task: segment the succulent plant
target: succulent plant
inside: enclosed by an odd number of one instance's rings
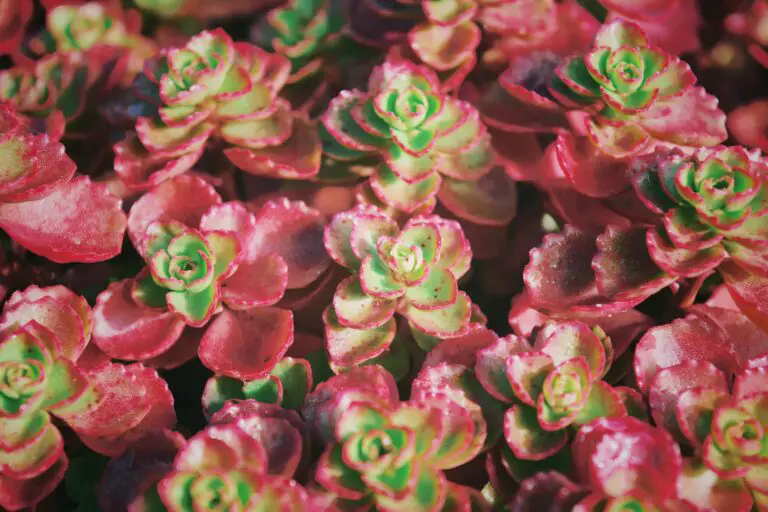
[[[118,396],[106,383],[105,377],[125,368],[104,361],[90,349],[90,354],[86,353],[92,330],[90,308],[85,300],[62,286],[43,288],[32,286],[11,296],[6,303],[0,323],[3,336],[0,342],[0,373],[3,383],[0,393],[0,444],[3,448],[0,464],[0,504],[7,509],[16,510],[33,505],[47,496],[63,477],[68,465],[62,434],[52,421],[51,415],[63,421],[89,444],[91,436],[101,439],[94,449],[110,453],[115,447],[111,438],[130,436],[130,430],[148,428],[153,421],[165,428],[174,427],[173,398],[167,388],[147,390],[159,378],[154,370],[143,368],[143,383],[131,382],[123,373],[123,385],[133,385],[130,398]],[[149,415],[152,405],[157,405],[157,410]]]
[[[328,347],[331,361],[343,367],[369,360],[387,350],[395,336],[395,311],[407,319],[413,331],[437,337],[457,336],[468,328],[472,306],[466,294],[458,290],[457,280],[466,273],[472,253],[458,223],[435,217],[415,217],[401,231],[393,220],[375,208],[361,206],[356,209],[338,214],[325,229],[325,244],[328,252],[335,261],[357,274],[341,282],[334,296],[333,304],[324,314]]]
[[[31,251],[61,263],[77,261],[92,262],[110,259],[121,251],[126,220],[121,208],[121,201],[109,192],[104,184],[93,183],[87,176],[74,176],[77,167],[65,153],[63,145],[52,135],[36,133],[34,120],[24,117],[11,104],[1,104],[0,109],[0,123],[4,131],[0,137],[0,155],[2,172],[0,176],[0,226],[17,242]]]
[[[225,153],[236,165],[249,172],[287,178],[309,177],[319,172],[320,146],[313,128],[308,121],[292,113],[289,103],[278,96],[290,73],[290,63],[284,58],[244,43],[235,44],[222,29],[200,33],[191,39],[185,47],[166,51],[163,56],[147,67],[146,76],[157,85],[159,107],[156,118],[140,117],[136,124],[136,137],[131,136],[116,145],[116,171],[129,187],[145,188],[188,170],[199,160],[211,136],[216,136],[229,145]]]
[[[275,510],[302,511],[315,510],[308,494],[299,484],[284,477],[269,475],[267,471],[267,456],[262,446],[240,422],[211,426],[191,438],[175,457],[172,470],[149,488],[131,504],[129,510],[164,511],[173,511],[193,508],[197,510]]]
[[[291,311],[273,306],[281,299],[287,289],[303,288],[313,283],[328,267],[330,260],[322,249],[323,222],[320,214],[299,203],[284,201],[268,202],[254,213],[238,202],[225,203],[209,184],[194,176],[181,176],[163,183],[134,203],[129,216],[129,236],[149,266],[135,278],[114,283],[98,297],[95,312],[94,342],[105,352],[115,358],[138,360],[154,359],[159,366],[175,367],[198,355],[204,364],[223,376],[245,380],[267,377],[293,341],[293,316]],[[272,230],[280,230],[284,236],[282,245],[263,246]],[[257,329],[260,335],[254,339],[250,329]]]
[[[373,193],[384,204],[405,212],[411,212],[430,203],[438,192],[443,179],[467,181],[476,181],[490,171],[494,162],[494,154],[490,147],[490,139],[475,110],[469,104],[442,93],[438,78],[427,69],[401,61],[389,61],[373,71],[369,84],[369,92],[345,91],[332,101],[323,119],[323,150],[328,157],[342,161],[354,160],[370,155],[377,155],[383,160],[369,180]]]
[[[552,456],[565,446],[569,438],[567,427],[589,423],[596,418],[625,416],[627,412],[620,394],[609,385],[601,380],[607,371],[613,358],[611,342],[600,328],[591,329],[584,323],[572,321],[547,324],[538,333],[533,346],[513,335],[502,339],[478,351],[475,374],[486,391],[498,400],[511,405],[504,416],[504,433],[507,444],[516,458],[524,460],[542,460]]]
[[[269,12],[259,23],[252,28],[252,38],[261,47],[284,56],[291,62],[291,75],[287,83],[297,83],[310,78],[317,73],[323,73],[324,58],[339,42],[344,24],[344,19],[339,0],[292,0],[285,5],[278,7]]]
[[[596,36],[593,49],[586,56],[572,58],[557,69],[557,79],[552,82],[550,92],[564,105],[577,108],[587,108],[594,112],[586,121],[587,134],[595,146],[605,153],[618,158],[639,154],[651,147],[654,140],[694,146],[713,146],[725,140],[724,114],[718,110],[716,100],[694,85],[696,80],[688,65],[676,57],[665,52],[650,44],[648,37],[637,25],[619,19],[604,25]]]
[[[391,406],[374,400],[357,398],[356,391],[352,391],[345,409],[339,412],[335,426],[335,442],[330,444],[320,459],[314,477],[325,489],[337,494],[343,503],[358,507],[373,507],[377,510],[441,510],[446,496],[447,481],[441,470],[455,467],[472,458],[482,445],[484,433],[475,431],[467,413],[457,406],[450,406],[436,398],[432,401],[407,402]]]
[[[649,165],[635,176],[635,188],[642,201],[655,213],[664,215],[663,225],[648,233],[648,244],[655,262],[670,274],[691,277],[708,272],[717,267],[726,257],[753,274],[768,275],[767,271],[761,260],[761,242],[768,232],[768,198],[768,168],[761,157],[749,154],[743,147],[703,149],[690,156],[675,154]]]
[[[21,113],[36,117],[49,117],[58,111],[68,120],[76,119],[82,112],[85,105],[85,96],[96,78],[97,70],[91,66],[82,54],[74,53],[54,53],[31,63],[22,64],[12,68],[0,71],[0,100],[6,101],[16,106]]]

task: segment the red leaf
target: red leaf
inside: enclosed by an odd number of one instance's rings
[[[119,359],[131,360],[152,358],[164,353],[179,339],[185,326],[184,321],[169,311],[150,308],[136,304],[131,297],[132,279],[127,279],[113,283],[97,297],[94,313],[93,341],[99,348],[112,357]]]
[[[60,346],[62,356],[73,361],[77,360],[84,350],[90,338],[91,320],[90,316],[91,312],[85,300],[62,286],[43,288],[32,286],[22,291],[15,292],[6,303],[3,315],[0,319],[0,329],[5,329],[13,325],[21,326],[30,321],[35,321],[55,334]]]
[[[640,123],[644,129],[660,140],[686,146],[712,146],[722,143],[728,137],[725,124],[726,116],[718,107],[718,99],[706,93],[702,87],[692,87],[681,95],[664,101],[657,101],[645,112],[640,115]]]
[[[646,242],[646,230],[642,228],[621,228],[609,225],[605,232],[597,238],[598,251],[592,265],[596,278],[598,288],[603,295],[615,300],[625,300],[636,304],[677,280],[677,277],[667,275],[656,264],[649,254]]]
[[[632,417],[621,418],[601,418],[581,427],[572,445],[574,461],[578,474],[589,481],[592,487],[610,496],[620,496],[635,490],[643,491],[661,500],[675,495],[677,478],[680,472],[682,463],[679,448],[667,432]]]
[[[151,394],[154,389],[146,387],[145,380],[157,375],[155,371],[145,367],[139,363],[128,365],[110,363],[103,366],[91,369],[85,372],[90,381],[95,387],[100,397],[95,406],[81,412],[65,416],[64,419],[79,435],[91,437],[110,437],[122,435],[140,424],[151,410],[155,398]]]
[[[196,228],[204,214],[213,206],[221,203],[221,199],[212,186],[202,179],[193,175],[184,175],[164,182],[145,194],[134,203],[130,210],[128,218],[128,234],[134,246],[141,252],[141,242],[148,227],[155,221],[166,222],[172,220],[176,220],[190,227]]]
[[[202,363],[217,374],[243,380],[250,380],[263,377],[271,371],[293,342],[293,314],[289,311],[271,307],[239,311],[225,310],[213,319],[201,341],[198,354]]]
[[[288,410],[274,404],[263,403],[253,400],[229,400],[211,419],[211,424],[223,424],[236,423],[242,429],[257,440],[265,449],[267,459],[268,473],[282,475],[289,478],[293,477],[303,458],[308,461],[309,453],[309,441],[307,428],[300,416],[294,411]]]
[[[330,265],[331,261],[324,247],[323,238],[325,223],[322,214],[300,201],[293,202],[283,199],[268,202],[255,211],[256,221],[254,233],[251,237],[243,240],[243,245],[248,246],[252,254],[264,254],[270,252],[277,254],[283,258],[288,267],[288,288],[293,289],[305,287],[316,280]]]
[[[159,376],[156,370],[138,365],[129,365],[132,374],[137,376],[138,383],[142,388],[142,392],[146,394],[146,399],[149,406],[149,410],[138,425],[116,436],[95,437],[81,434],[81,440],[90,448],[99,453],[113,457],[120,455],[132,444],[149,433],[173,428],[176,423],[176,415],[174,409],[174,398],[169,389],[166,382]]]
[[[69,181],[76,171],[76,165],[66,154],[62,144],[46,135],[6,132],[0,140],[0,146],[8,144],[13,148],[18,143],[18,149],[10,149],[20,161],[14,161],[14,157],[0,163],[0,202],[21,202],[42,198],[56,187]]]
[[[121,200],[109,193],[106,184],[92,183],[88,177],[80,176],[67,183],[56,186],[48,195],[41,199],[20,203],[0,205],[0,225],[17,242],[28,249],[58,263],[104,261],[120,253],[127,220],[121,209]]]
[[[275,304],[283,297],[288,279],[288,270],[284,260],[276,254],[266,254],[254,260],[241,262],[238,268],[232,276],[226,280],[222,288],[222,299],[226,305],[233,309],[248,309],[259,306],[267,306]]]
[[[728,383],[722,371],[707,361],[695,360],[687,360],[677,365],[659,370],[651,381],[648,392],[652,418],[657,426],[664,428],[678,439],[683,441],[686,439],[678,424],[676,414],[676,408],[679,398],[684,392],[696,388],[714,389],[728,394]]]
[[[738,370],[738,363],[735,356],[734,343],[717,325],[699,315],[676,320],[669,324],[652,328],[639,341],[635,351],[634,370],[639,388],[647,392],[653,378],[660,369],[671,367],[686,361],[707,361],[729,375]]]
[[[41,501],[54,491],[64,477],[69,465],[66,455],[62,454],[61,458],[47,471],[33,478],[21,480],[15,480],[0,473],[0,507],[10,511],[20,510],[32,506]]]
[[[561,132],[555,142],[558,161],[562,169],[571,181],[575,190],[588,196],[600,198],[607,197],[622,191],[630,186],[629,175],[629,165],[627,161],[613,158],[604,154],[585,136],[575,137],[569,132]]]
[[[768,295],[768,279],[752,275],[731,262],[725,262],[718,268],[724,279],[733,300],[743,313],[747,316],[760,328],[768,333],[768,300],[764,300]]]

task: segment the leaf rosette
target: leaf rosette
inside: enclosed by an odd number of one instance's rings
[[[145,75],[156,84],[159,107],[156,117],[139,117],[136,123],[136,137],[129,137],[115,146],[117,172],[128,185],[140,189],[187,171],[199,160],[209,140],[214,136],[226,143],[225,155],[235,164],[247,172],[285,178],[310,177],[318,172],[320,161],[320,145],[312,125],[305,119],[293,113],[289,103],[278,96],[290,73],[290,62],[282,56],[269,53],[246,43],[236,43],[221,29],[203,32],[191,38],[185,47],[166,50],[161,58],[150,61],[145,68]]]
[[[472,309],[468,296],[459,290],[457,282],[469,269],[471,250],[458,223],[437,217],[415,217],[400,230],[394,221],[376,208],[360,206],[355,209],[337,214],[325,230],[325,246],[333,260],[357,274],[339,283],[331,306],[324,315],[328,346],[332,362],[344,368],[371,359],[388,349],[395,335],[395,321],[393,317],[396,312],[406,318],[413,332],[443,338],[459,335],[468,329]]]
[[[147,262],[147,267],[135,277],[114,283],[98,296],[95,311],[94,341],[104,352],[117,359],[148,361],[159,367],[174,368],[197,356],[218,375],[246,381],[267,378],[293,342],[293,311],[276,306],[288,290],[301,290],[311,294],[315,285],[320,286],[331,262],[324,249],[322,239],[325,222],[321,214],[302,203],[281,199],[250,207],[235,201],[225,203],[211,185],[196,175],[183,175],[164,182],[138,199],[129,212],[128,233],[134,246]]]
[[[464,181],[475,181],[490,172],[496,158],[490,144],[490,137],[477,112],[470,104],[445,94],[436,76],[429,70],[401,60],[389,60],[372,72],[367,93],[355,90],[343,92],[332,101],[322,120],[324,129],[320,134],[326,156],[342,162],[351,162],[369,156],[378,156],[382,161],[369,180],[370,189],[381,202],[402,211],[410,213],[427,204],[437,195],[443,178]]]
[[[132,511],[165,512],[188,510],[212,511],[229,510],[283,510],[297,512],[322,509],[313,508],[313,503],[308,493],[297,483],[284,477],[269,474],[267,468],[268,459],[263,446],[241,421],[227,424],[211,426],[191,438],[175,457],[172,469],[157,482],[151,484],[128,508]]]
[[[389,407],[377,402],[353,398],[344,411],[340,412],[335,428],[335,440],[321,456],[315,475],[317,482],[327,490],[336,494],[342,502],[354,506],[375,506],[377,510],[441,510],[446,498],[448,483],[441,470],[455,467],[471,459],[482,447],[482,440],[476,441],[477,436],[484,436],[484,431],[477,432],[467,411],[456,405],[443,405],[440,401],[424,401],[406,402]]]
[[[338,0],[293,0],[285,5],[272,10],[252,29],[252,37],[261,47],[282,55],[291,62],[291,75],[287,83],[298,83],[308,79],[321,72],[325,62],[324,55],[335,48],[340,40],[345,21]]]
[[[26,115],[43,118],[51,118],[56,115],[63,115],[66,120],[71,121],[80,115],[85,106],[85,97],[101,70],[96,69],[81,53],[54,53],[30,63],[24,63],[12,68],[0,71],[0,99],[7,101],[16,106],[20,112]],[[51,119],[50,123],[55,123],[57,119]]]
[[[725,116],[717,107],[717,101],[695,85],[696,79],[688,65],[679,59],[650,44],[647,36],[637,25],[619,19],[606,24],[599,30],[592,49],[586,56],[571,58],[556,70],[557,77],[551,84],[550,91],[564,106],[571,108],[585,108],[593,113],[586,121],[587,134],[595,146],[605,153],[619,158],[643,152],[651,146],[654,140],[693,146],[713,146],[726,139]]]
[[[483,387],[491,396],[509,406],[504,417],[504,434],[506,442],[515,458],[523,460],[536,461],[547,459],[561,450],[569,440],[569,427],[586,424],[599,417],[626,417],[627,411],[622,396],[617,390],[601,380],[609,368],[614,354],[610,340],[599,327],[591,328],[577,320],[548,323],[537,333],[533,345],[514,335],[499,339],[478,352],[474,372]]]
[[[663,216],[663,226],[649,232],[647,240],[651,255],[659,266],[671,274],[692,277],[714,270],[726,257],[752,274],[768,277],[765,240],[768,233],[768,168],[763,158],[740,147],[702,149],[690,156],[674,153],[648,166],[635,176],[634,185],[640,199],[653,211]]]

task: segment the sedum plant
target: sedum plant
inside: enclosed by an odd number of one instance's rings
[[[96,298],[94,341],[105,352],[114,358],[153,361],[159,366],[176,367],[198,355],[205,365],[223,376],[247,380],[266,377],[294,341],[293,312],[275,306],[288,289],[304,288],[319,277],[330,263],[322,248],[323,221],[319,214],[302,204],[285,201],[268,202],[254,213],[239,202],[224,202],[210,185],[198,177],[187,175],[168,180],[146,194],[134,204],[129,215],[129,235],[148,266],[134,278],[115,282]],[[266,246],[263,241],[277,229],[287,237],[281,246]],[[318,256],[312,261],[299,257],[312,252]],[[259,337],[253,338],[252,329],[257,329]]]
[[[321,136],[325,156],[343,162],[352,161],[374,155],[380,162],[368,181],[371,190],[377,199],[386,206],[408,213],[429,205],[438,193],[442,180],[476,181],[489,172],[494,162],[494,154],[490,146],[490,138],[472,105],[444,93],[436,76],[427,69],[404,62],[390,60],[374,70],[370,76],[367,93],[355,90],[343,92],[332,101],[322,120]]]
[[[62,480],[69,464],[62,433],[52,417],[65,424],[77,434],[83,443],[104,454],[120,453],[122,441],[151,428],[172,428],[176,420],[173,410],[173,397],[155,371],[140,365],[124,366],[112,363],[89,346],[92,330],[90,307],[84,299],[63,286],[43,288],[31,286],[10,296],[0,318],[0,374],[3,384],[0,388],[0,445],[3,449],[0,459],[0,505],[9,510],[17,510],[34,505],[51,493]]]
[[[747,512],[767,510],[768,220],[765,100],[766,0],[719,2],[683,0],[0,0],[0,510],[112,511]]]
[[[189,170],[200,159],[210,138],[217,137],[226,145],[225,154],[233,163],[248,172],[290,178],[310,177],[319,171],[320,145],[312,126],[307,120],[292,112],[290,104],[278,96],[290,73],[290,63],[284,57],[266,52],[246,43],[234,43],[227,33],[219,29],[201,33],[189,40],[185,47],[169,50],[145,67],[145,77],[156,86],[157,115],[150,117],[138,117],[135,128],[137,132],[116,145],[115,169],[127,186],[142,189]]]
[[[698,87],[694,87],[696,79],[686,63],[651,44],[647,36],[637,25],[618,19],[603,26],[595,37],[593,49],[584,56],[567,60],[556,72],[557,77],[551,85],[551,94],[566,106],[586,109],[595,114],[586,121],[587,134],[594,145],[607,154],[617,157],[638,154],[652,147],[654,140],[692,146],[712,146],[725,140],[724,117],[716,107],[718,102]]]
[[[11,238],[24,247],[53,261],[67,263],[75,261],[92,262],[107,260],[120,253],[127,219],[121,209],[121,201],[107,190],[105,184],[93,182],[88,176],[75,176],[77,166],[65,152],[65,147],[52,135],[36,132],[36,121],[23,115],[11,104],[0,104],[0,123],[2,130],[0,137],[0,226]],[[84,212],[89,214],[85,219]]]
[[[174,460],[172,469],[157,482],[152,484],[130,505],[129,510],[142,511],[221,510],[276,510],[297,511],[324,510],[314,506],[307,492],[296,482],[284,477],[267,473],[268,461],[264,447],[249,433],[247,425],[237,422],[211,426],[187,441]]]
[[[437,217],[415,217],[400,230],[394,221],[378,209],[362,206],[335,216],[325,230],[325,246],[332,259],[356,274],[341,282],[335,292],[332,305],[324,312],[327,346],[332,364],[346,367],[370,360],[388,349],[394,339],[396,329],[395,312],[404,317],[413,333],[441,338],[462,334],[469,327],[471,304],[467,295],[459,290],[457,282],[467,271],[471,255],[471,250],[458,223]]]

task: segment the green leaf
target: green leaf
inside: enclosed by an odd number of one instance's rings
[[[281,405],[284,408],[296,410],[300,410],[304,403],[305,398],[312,386],[312,381],[311,368],[306,360],[285,357],[276,365],[271,374],[282,382],[283,393]]]
[[[149,307],[156,308],[166,308],[166,294],[170,291],[157,283],[150,272],[136,279],[135,285],[131,291],[131,295],[133,299]]]
[[[197,293],[186,291],[174,291],[167,294],[168,305],[178,314],[182,316],[189,324],[194,326],[204,324],[214,312],[218,297],[217,285],[213,285]]]

